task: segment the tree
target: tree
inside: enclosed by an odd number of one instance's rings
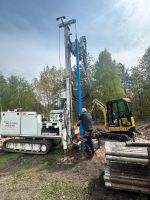
[[[106,49],[100,53],[97,61],[95,62],[94,67],[93,82],[94,80],[94,97],[100,99],[100,101],[101,101],[105,102],[109,100],[123,97],[125,94],[124,90],[121,83],[121,74],[119,66],[111,57],[111,55]]]
[[[7,90],[9,95],[9,99],[8,106],[7,104],[8,109],[13,110],[14,108],[18,108],[20,107],[24,109],[25,110],[29,111],[34,110],[36,106],[34,105],[37,105],[37,101],[32,87],[27,81],[22,78],[16,76],[12,76],[7,79]]]
[[[1,73],[0,75],[0,110],[4,110],[8,107],[6,107],[8,101],[7,88],[7,81],[3,75]]]
[[[46,107],[45,113],[46,111],[47,115],[51,109],[56,107],[57,105],[58,107],[58,100],[60,95],[60,91],[63,87],[63,70],[59,69],[58,69],[54,66],[52,67],[46,66],[42,72],[40,72],[39,79],[38,78],[34,78],[33,83],[34,90],[37,97],[40,103]]]
[[[41,110],[41,105],[39,104],[33,91],[32,85],[30,84],[25,80],[24,79],[17,76],[13,76],[13,75],[7,78],[6,78],[2,75],[0,75],[0,106],[1,110],[5,111],[6,110],[13,110],[17,108],[22,108],[27,111],[37,111],[37,112]]]
[[[119,66],[121,74],[121,82],[126,95],[127,96],[129,97],[130,95],[130,90],[131,84],[129,71],[130,70],[126,69],[125,65],[124,65],[121,63],[119,63]]]
[[[130,78],[131,82],[131,92],[134,103],[134,109],[137,116],[138,117],[144,119],[148,118],[150,113],[150,100],[149,102],[150,96],[150,46],[145,52],[145,53],[141,59],[140,60],[138,66],[133,67],[131,70],[131,74]]]

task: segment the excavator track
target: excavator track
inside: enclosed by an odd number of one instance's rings
[[[130,141],[133,139],[126,134],[113,133],[103,132],[105,133],[100,133],[100,135],[99,139],[104,139],[108,140],[106,139],[111,140],[115,140],[123,142]]]
[[[8,139],[10,140],[6,140],[3,144],[2,149],[7,152],[15,152],[19,153],[36,154],[41,154],[43,155],[48,153],[52,148],[52,141],[50,140],[40,140],[24,139]]]

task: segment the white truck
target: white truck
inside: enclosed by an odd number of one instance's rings
[[[52,110],[50,113],[50,120],[43,120],[42,115],[35,112],[23,112],[13,111],[1,112],[1,136],[2,138],[6,138],[6,140],[3,144],[3,147],[2,147],[4,151],[15,152],[19,152],[37,154],[45,154],[49,152],[52,148],[53,144],[57,144],[62,141],[65,150],[66,146],[66,130],[64,121],[64,117],[63,110]]]

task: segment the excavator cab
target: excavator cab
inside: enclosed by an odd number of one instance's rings
[[[106,105],[107,109],[106,117],[107,119],[107,125],[106,130],[107,128],[109,132],[122,132],[127,131],[132,132],[135,128],[135,123],[133,115],[131,110],[130,109],[129,105],[130,99],[126,98],[122,98],[124,99],[117,99],[110,101],[108,101]]]

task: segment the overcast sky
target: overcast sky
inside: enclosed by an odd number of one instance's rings
[[[101,51],[105,48],[109,50],[115,60],[124,64],[129,68],[137,64],[139,58],[143,55],[145,50],[150,44],[150,0],[0,0],[0,72],[6,76],[9,76],[13,74],[21,76],[28,80],[32,80],[32,78],[38,75],[45,65],[54,65],[59,67],[59,33],[56,18],[57,17],[64,15],[69,19],[75,18],[77,21],[77,30],[79,36],[85,35],[87,38],[87,48],[91,55],[96,59]],[[61,62],[64,66],[64,61],[63,30],[61,30],[61,48]],[[72,40],[74,40],[75,29],[72,25]]]

